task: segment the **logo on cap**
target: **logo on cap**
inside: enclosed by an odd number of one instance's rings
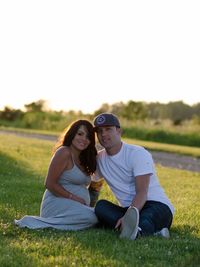
[[[96,123],[100,125],[104,123],[106,120],[105,116],[101,115],[98,117],[97,116]]]

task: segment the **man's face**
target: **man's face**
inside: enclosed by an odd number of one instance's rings
[[[115,145],[119,145],[120,142],[121,144],[121,129],[114,126],[105,126],[103,127],[98,127],[96,133],[97,131],[97,136],[100,144],[106,149],[110,149],[114,147]]]

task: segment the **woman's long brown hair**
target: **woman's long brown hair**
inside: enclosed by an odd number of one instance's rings
[[[76,134],[78,130],[82,125],[86,127],[88,132],[88,137],[90,141],[90,143],[86,149],[82,151],[81,152],[79,157],[81,165],[82,165],[85,171],[88,175],[90,175],[94,173],[96,169],[96,159],[97,151],[95,145],[95,134],[94,129],[92,125],[89,121],[85,120],[78,120],[69,125],[69,126],[63,133],[60,137],[53,150],[55,152],[59,147],[64,146],[70,146],[72,142],[72,141]]]

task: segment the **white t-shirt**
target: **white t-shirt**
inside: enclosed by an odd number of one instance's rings
[[[99,151],[97,159],[97,177],[103,177],[106,181],[110,187],[113,193],[121,206],[126,207],[130,206],[134,197],[136,193],[135,188],[135,177],[141,175],[150,174],[150,180],[147,197],[147,200],[159,201],[167,205],[170,209],[173,215],[174,211],[173,206],[166,195],[157,178],[154,165],[151,154],[141,146],[132,145],[123,143],[121,149],[116,155],[111,156],[106,153],[105,149]]]

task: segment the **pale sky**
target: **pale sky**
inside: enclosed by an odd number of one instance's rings
[[[92,112],[100,107],[104,103],[126,102],[130,100],[151,102],[156,101],[163,103],[181,100],[188,104],[200,103],[200,0],[181,1],[171,0],[146,1],[90,0],[71,1],[47,0],[0,0],[0,110],[6,105],[16,108],[23,108],[23,105],[42,99],[47,100],[51,109],[58,110],[81,110],[85,112]]]

